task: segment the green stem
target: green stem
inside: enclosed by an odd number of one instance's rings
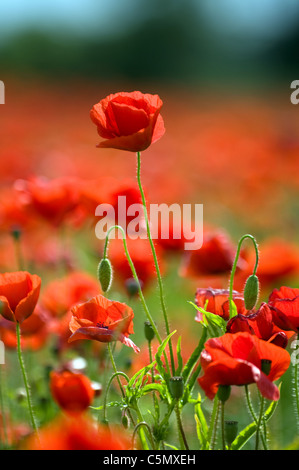
[[[163,284],[156,252],[154,244],[152,239],[149,222],[147,210],[145,197],[141,181],[141,156],[140,152],[137,152],[137,179],[139,188],[141,195],[144,213],[145,222],[146,222],[147,233],[153,256],[155,265],[159,288],[161,306],[162,308],[167,336],[170,334],[170,330],[166,307],[164,299]],[[169,349],[172,369],[172,373],[175,374],[175,366],[171,338],[169,344]]]
[[[179,405],[179,401],[177,400],[176,402],[175,409],[179,433],[181,439],[185,450],[189,450],[189,448],[186,437],[183,427],[181,418],[181,414]]]
[[[256,424],[258,425],[258,419],[255,413],[251,400],[250,396],[249,389],[248,385],[245,385],[245,390],[247,405],[251,415]],[[267,450],[268,448],[266,434],[266,432],[263,433],[265,434],[261,433],[261,436],[263,444],[264,449]]]
[[[253,272],[254,276],[256,273],[259,261],[258,245],[255,239],[252,235],[248,234],[244,234],[246,235],[242,236],[238,243],[237,251],[235,257],[232,269],[230,278],[229,291],[229,307],[230,319],[233,315],[233,283],[236,270],[242,244],[244,240],[248,238],[248,239],[253,240],[252,241],[254,245],[256,255],[256,259],[254,268]]]
[[[31,398],[30,388],[29,385],[26,371],[21,348],[21,340],[20,325],[17,321],[16,324],[17,345],[17,349],[18,357],[23,377],[23,379],[26,391],[28,406],[29,411],[31,420],[32,427],[33,429],[36,433],[38,436],[38,429],[35,420]]]
[[[128,377],[124,372],[116,371],[110,378],[108,382],[104,397],[103,408],[103,420],[104,424],[108,425],[107,412],[107,402],[108,394],[111,384],[115,377],[119,376],[119,375],[123,376],[129,383],[129,379]]]
[[[132,448],[134,448],[135,438],[137,431],[140,429],[140,435],[142,436],[141,430],[140,428],[143,426],[145,426],[148,432],[150,441],[152,446],[153,451],[155,448],[154,442],[151,430],[149,425],[144,421],[141,421],[135,426],[132,438]]]
[[[255,450],[258,450],[259,448],[259,442],[260,430],[263,417],[264,403],[264,397],[261,396],[260,408],[260,412],[257,424],[256,439],[256,445]]]
[[[214,450],[216,437],[217,431],[218,420],[219,408],[219,400],[217,396],[217,394],[214,399],[213,407],[210,424],[209,426],[208,441],[210,444],[210,450]]]
[[[225,413],[224,414],[225,407],[225,403],[223,402],[221,402],[221,420],[222,438],[222,450],[226,450],[225,437],[225,419],[224,421]]]
[[[295,393],[294,394],[296,406],[297,416],[297,425],[299,421],[299,395],[298,376],[298,360],[295,360],[294,367],[294,389]],[[299,341],[299,333],[298,331],[297,340],[297,345]]]
[[[119,374],[117,370],[113,355],[110,344],[108,341],[108,349],[110,360],[118,382],[120,390],[121,390],[122,395],[123,399],[125,397],[125,393],[119,377]]]
[[[129,264],[133,276],[137,284],[138,288],[139,297],[141,301],[146,315],[151,325],[160,344],[162,343],[162,340],[155,323],[152,317],[145,300],[141,287],[137,274],[135,267],[128,250],[126,240],[126,236],[123,228],[118,225],[110,227],[107,233],[104,247],[103,258],[107,258],[107,254],[108,246],[109,236],[112,230],[117,229],[122,233],[123,237],[123,242],[125,254]],[[169,371],[169,365],[167,355],[164,353],[166,364]]]

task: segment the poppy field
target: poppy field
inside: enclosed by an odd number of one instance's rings
[[[72,82],[67,85],[24,82],[12,81],[1,110],[0,175],[0,407],[0,445],[3,450],[151,450],[159,451],[218,450],[299,450],[299,356],[298,352],[299,308],[298,168],[298,111],[282,94],[269,92],[263,96],[211,93],[149,85],[136,92],[116,83]],[[195,249],[185,249],[190,237],[182,222],[170,217],[167,236],[161,236],[166,219],[159,219],[156,227],[148,215],[153,204],[203,206],[202,225],[191,219],[194,236],[200,230],[203,244]],[[100,207],[113,208],[114,223],[105,225]],[[135,213],[127,210],[135,204],[141,208],[141,217],[135,225]],[[97,236],[99,224],[107,229],[104,237]],[[125,223],[119,202],[125,200]],[[137,226],[143,236],[135,236]]]

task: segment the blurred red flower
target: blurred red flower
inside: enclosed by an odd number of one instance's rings
[[[12,272],[0,274],[0,312],[5,319],[12,321],[21,323],[32,314],[36,306],[39,296],[41,284],[41,280],[39,276],[23,271],[16,272]]]
[[[60,416],[39,430],[39,437],[34,435],[25,440],[20,447],[25,450],[125,450],[130,448],[130,440],[123,428],[120,430],[114,427],[99,426],[86,415],[82,414],[74,416],[66,415]]]
[[[158,95],[144,94],[138,91],[132,92],[122,92],[110,95],[93,106],[90,112],[91,119],[97,127],[98,133],[102,138],[106,139],[96,146],[104,149],[108,147],[135,152],[142,151],[161,138],[165,131],[163,120],[160,113],[163,103]]]
[[[67,413],[80,413],[86,410],[91,404],[95,396],[95,392],[89,379],[86,375],[68,370],[64,370],[62,371],[52,371],[50,374],[50,387],[51,393],[56,403]]]
[[[185,252],[185,258],[181,270],[181,274],[185,277],[194,277],[194,278],[210,276],[216,276],[230,273],[232,268],[236,252],[236,250],[226,233],[220,230],[218,231],[208,231],[203,234],[203,243],[201,248],[197,250]],[[246,263],[240,255],[237,267],[243,269]]]
[[[195,298],[195,302],[198,307],[205,308],[209,312],[220,316],[227,320],[229,319],[229,289],[198,288],[196,292]],[[242,294],[236,291],[233,291],[233,300],[236,306],[239,313],[243,313],[247,312]],[[203,318],[202,319],[202,314],[199,310],[194,320],[201,322]]]
[[[274,323],[280,328],[285,329],[283,330],[293,331],[298,333],[299,329],[299,288],[291,288],[283,286],[279,290],[275,288],[269,297],[269,305],[271,309]]]
[[[279,400],[279,390],[273,382],[282,376],[289,366],[290,362],[290,357],[287,351],[275,345],[260,339],[256,336],[245,332],[240,332],[235,334],[227,333],[221,337],[209,339],[205,344],[205,348],[201,355],[201,363],[204,374],[198,380],[199,384],[203,389],[209,398],[213,399],[218,389],[219,385],[243,385],[256,383],[262,395],[269,400]],[[264,374],[261,369],[262,360],[267,360],[271,361],[271,368],[268,375]]]
[[[133,348],[135,352],[139,352],[139,348],[127,337],[134,333],[133,328],[133,320],[134,314],[131,308],[125,304],[116,301],[112,301],[101,295],[97,295],[88,301],[77,305],[72,308],[72,317],[70,321],[70,329],[72,333],[68,341],[71,342],[83,339],[95,340],[104,343],[118,340],[128,346]]]
[[[76,209],[79,201],[78,182],[71,178],[63,177],[50,180],[44,177],[35,176],[27,180],[17,180],[15,183],[15,188],[22,197],[22,202],[25,208],[33,211],[44,219],[55,226],[58,226],[62,223],[66,216]]]
[[[79,271],[73,271],[62,278],[51,281],[45,288],[42,294],[41,300],[44,307],[54,317],[62,316],[72,307],[79,302],[83,302],[98,294],[100,290],[100,285],[97,279],[94,278],[87,273]]]
[[[140,238],[134,239],[128,238],[126,240],[129,253],[134,264],[139,281],[142,283],[142,287],[145,289],[155,277],[156,275],[152,254],[148,240]],[[123,241],[120,239],[111,240],[109,247],[109,258],[112,264],[115,278],[120,280],[125,283],[127,281],[132,278],[133,275],[124,251]],[[159,261],[161,271],[163,272],[164,268],[163,262],[161,260],[161,253],[158,246],[156,250]]]
[[[21,343],[22,349],[26,349],[37,350],[44,346],[51,330],[51,319],[46,311],[43,310],[38,303],[34,311],[27,319],[23,321],[20,328],[21,332]],[[1,339],[4,343],[6,347],[13,349],[17,348],[16,328],[14,323],[5,319],[0,320],[0,329]]]

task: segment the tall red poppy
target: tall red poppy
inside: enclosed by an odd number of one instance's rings
[[[39,276],[23,271],[13,272],[0,274],[0,301],[1,305],[0,312],[5,319],[12,321],[21,323],[32,314],[36,306],[39,296],[41,284],[41,280]]]
[[[273,382],[282,376],[289,366],[290,362],[290,357],[287,351],[275,345],[260,339],[256,336],[245,332],[240,332],[235,334],[227,333],[221,337],[209,339],[205,344],[205,348],[201,355],[201,363],[204,374],[198,380],[199,384],[203,389],[209,398],[213,399],[218,389],[219,385],[244,385],[256,383],[262,395],[269,400],[279,400],[279,391],[277,387]],[[262,370],[262,360],[267,360],[271,361],[271,369],[267,376]]]
[[[164,124],[160,112],[163,103],[158,95],[144,94],[138,91],[132,92],[121,92],[110,95],[93,106],[90,112],[90,116],[92,120],[97,127],[98,133],[104,140],[97,145],[101,148],[112,148],[136,152],[144,150],[159,139],[165,133]]]
[[[139,348],[129,339],[129,335],[134,333],[133,328],[133,320],[134,314],[131,308],[126,305],[126,304],[110,300],[101,295],[97,295],[88,301],[77,305],[72,308],[72,317],[70,323],[70,329],[72,333],[68,341],[72,342],[76,340],[87,339],[106,343],[118,340],[128,346],[133,348],[135,352],[139,352]]]

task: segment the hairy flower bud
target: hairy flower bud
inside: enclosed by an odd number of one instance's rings
[[[246,282],[244,290],[244,300],[246,309],[249,310],[253,309],[256,304],[258,299],[259,289],[259,283],[258,278],[256,275],[253,275],[249,276]]]
[[[171,377],[169,381],[169,387],[171,394],[173,398],[178,399],[182,397],[184,390],[184,381],[182,377],[180,376],[173,376],[175,377]]]
[[[98,278],[100,282],[103,292],[107,292],[110,289],[113,275],[112,274],[112,267],[110,262],[108,258],[103,258],[100,262],[98,266]]]

